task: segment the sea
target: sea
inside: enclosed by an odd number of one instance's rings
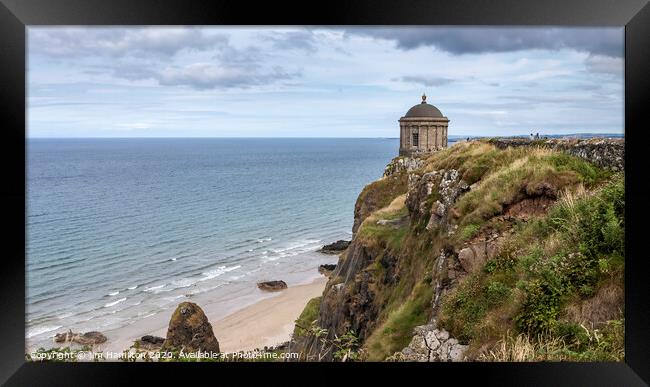
[[[355,200],[364,186],[382,176],[385,166],[398,153],[399,139],[213,138],[191,139],[168,138],[164,139],[28,139],[26,161],[27,180],[26,195],[26,348],[52,347],[54,334],[71,329],[76,332],[118,330],[140,320],[161,314],[168,315],[182,301],[221,303],[225,314],[267,296],[255,287],[258,281],[283,280],[290,286],[311,282],[320,276],[316,268],[322,263],[336,263],[338,257],[317,252],[322,245],[341,239],[350,239]]]

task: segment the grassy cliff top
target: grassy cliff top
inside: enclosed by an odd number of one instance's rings
[[[623,355],[624,191],[624,174],[604,165],[619,165],[621,145],[596,140],[559,147],[532,143],[511,147],[489,141],[463,142],[410,163],[397,157],[387,169],[387,176],[365,187],[359,196],[355,210],[355,245],[363,247],[369,264],[354,273],[346,273],[348,299],[355,300],[361,290],[371,310],[378,310],[378,317],[366,323],[372,328],[362,344],[370,359],[383,360],[407,346],[412,337],[414,327],[435,320],[440,327],[469,346],[468,356],[475,359],[502,360],[621,360]],[[363,322],[363,316],[351,316],[352,325]],[[331,284],[341,283],[343,278],[331,278]],[[343,253],[339,265],[351,258]],[[328,303],[328,308],[346,307]]]

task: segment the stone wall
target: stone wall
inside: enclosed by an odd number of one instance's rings
[[[624,158],[625,154],[625,139],[619,139],[598,138],[588,139],[543,139],[533,140],[522,138],[490,138],[492,139],[483,140],[496,146],[497,148],[504,149],[508,147],[519,147],[523,146],[548,148],[565,152],[574,156],[582,158],[598,166],[616,171],[620,171],[624,170],[625,162]]]

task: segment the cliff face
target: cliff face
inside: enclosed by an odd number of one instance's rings
[[[340,358],[335,352],[342,336],[357,338],[353,349],[359,358],[374,360],[454,361],[472,359],[512,360],[505,355],[511,349],[510,332],[564,342],[573,359],[606,354],[580,332],[580,326],[589,325],[585,332],[606,332],[617,351],[619,330],[609,322],[622,320],[624,209],[622,173],[624,143],[614,139],[540,146],[539,142],[509,146],[494,140],[463,143],[424,158],[396,158],[388,165],[383,178],[365,187],[355,204],[354,237],[328,281],[318,309],[315,331],[294,341],[292,350],[303,351],[308,359],[332,360]],[[582,311],[599,309],[598,317]],[[530,345],[544,345],[537,340]]]

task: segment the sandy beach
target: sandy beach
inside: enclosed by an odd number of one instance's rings
[[[229,311],[224,315],[223,306],[217,303],[198,304],[204,311],[213,328],[214,333],[219,343],[222,352],[232,352],[272,346],[289,340],[294,327],[294,322],[299,316],[309,300],[322,294],[327,281],[326,277],[319,277],[311,283],[291,286],[282,291],[265,293],[264,298],[239,309]],[[113,332],[107,332],[109,341],[95,348],[99,351],[120,352],[130,347],[135,340],[146,334],[166,337],[168,320],[171,310],[167,313],[163,313],[155,318],[144,319],[132,325]]]
[[[327,278],[320,278],[310,284],[295,286],[279,292],[277,296],[265,299],[229,315],[224,318],[213,323],[213,329],[220,344],[221,352],[230,352],[255,349],[274,345],[288,340],[294,328],[294,322],[299,316],[309,300],[322,294]],[[210,314],[207,310],[206,314],[210,319]]]

